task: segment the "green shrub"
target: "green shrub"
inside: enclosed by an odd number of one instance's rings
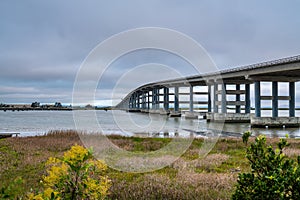
[[[288,158],[283,154],[283,150],[288,144],[286,139],[280,139],[277,150],[273,150],[272,146],[266,144],[266,136],[258,136],[255,141],[247,150],[247,154],[246,156],[250,163],[251,167],[251,173],[243,173],[239,174],[235,192],[232,196],[232,199],[300,199],[300,170],[299,166],[300,160],[300,156],[298,156],[297,162],[292,159]]]
[[[250,136],[251,136],[252,133],[249,131],[248,131],[244,132],[244,134],[242,136],[243,143],[247,144],[245,145],[247,146],[248,141]]]

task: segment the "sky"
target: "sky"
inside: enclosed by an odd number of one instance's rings
[[[147,27],[158,27],[170,29],[180,32],[192,38],[204,48],[219,70],[226,69],[300,54],[300,1],[295,0],[285,1],[279,0],[251,1],[229,0],[192,0],[188,1],[170,0],[157,0],[145,1],[137,0],[115,1],[91,0],[87,1],[71,0],[60,1],[56,0],[47,1],[29,0],[24,1],[10,0],[0,0],[0,103],[30,103],[36,101],[43,103],[53,103],[58,101],[67,104],[72,103],[72,93],[77,74],[86,58],[95,47],[107,39],[122,32],[132,29]],[[110,66],[101,77],[96,92],[96,105],[109,105],[113,97],[117,101],[127,94],[130,90],[148,82],[180,76],[194,75],[196,72],[191,65],[181,58],[168,52],[148,49],[129,53],[112,62]],[[117,84],[119,91],[117,96],[112,97],[112,93]],[[300,95],[300,85],[297,83],[297,90]],[[298,106],[300,101],[299,94],[296,101]],[[168,73],[170,67],[173,73]]]

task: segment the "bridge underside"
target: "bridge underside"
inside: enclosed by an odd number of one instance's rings
[[[295,116],[295,102],[296,92],[295,83],[300,80],[300,56],[263,63],[248,66],[224,71],[185,78],[169,80],[145,85],[138,88],[129,94],[117,107],[121,108],[134,112],[146,112],[169,115],[172,117],[177,117],[184,113],[186,118],[192,118],[196,119],[201,115],[209,121],[220,122],[247,122],[254,126],[279,126],[292,127],[300,125],[300,118]],[[262,101],[270,101],[272,111],[270,116],[262,116]],[[288,111],[288,116],[279,116],[280,107],[279,102],[284,102],[283,104],[289,106],[284,108]],[[284,83],[287,88],[284,95],[279,94],[279,84]],[[250,87],[254,87],[254,108],[251,107],[251,96]],[[183,112],[183,106],[189,110]],[[270,91],[268,95],[263,94],[266,91]],[[255,113],[251,113],[251,109],[255,109]]]

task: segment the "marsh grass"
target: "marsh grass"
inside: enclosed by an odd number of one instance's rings
[[[231,174],[226,174],[198,173],[187,171],[180,171],[174,178],[170,178],[167,174],[146,174],[137,178],[129,183],[124,181],[117,181],[113,183],[111,198],[114,199],[228,199],[232,189],[232,185],[235,183],[236,179],[235,175]]]
[[[246,146],[242,142],[242,138],[220,138],[210,153],[203,159],[199,159],[199,150],[203,143],[203,139],[195,139],[186,152],[178,159],[173,163],[168,166],[156,171],[147,173],[134,173],[122,172],[109,168],[107,174],[112,181],[109,198],[112,199],[229,199],[236,183],[238,171],[245,172],[250,171],[249,164],[245,157]],[[23,184],[19,186],[23,197],[32,190],[37,191],[41,189],[42,185],[40,182],[42,176],[45,175],[45,163],[48,158],[62,156],[65,151],[69,150],[72,145],[77,144],[82,144],[80,138],[87,133],[68,130],[66,131],[52,131],[43,136],[10,138],[0,140],[0,187],[6,187],[20,176],[24,180]],[[125,137],[116,135],[107,136],[116,146],[128,151],[139,152],[147,152],[157,150],[167,145],[171,140],[170,138],[151,138]],[[287,148],[285,153],[290,156],[297,156],[300,152],[300,140],[293,139],[289,139],[290,146]],[[279,139],[274,138],[267,141],[271,144],[277,143]],[[92,139],[100,136],[95,135],[90,138]],[[250,144],[254,138],[249,138]]]
[[[119,147],[125,150],[129,151],[133,151],[138,152],[136,151],[144,152],[155,151],[160,149],[168,144],[171,140],[172,139],[162,138],[148,138],[130,137],[126,137],[114,135],[113,136],[109,136],[110,141]]]
[[[50,156],[60,156],[73,145],[76,143],[80,145],[80,141],[78,135],[75,131],[50,131],[47,135],[43,136],[27,137],[16,137],[4,139],[0,140],[0,157],[1,161],[0,170],[0,188],[6,187],[14,180],[20,177],[24,180],[23,184],[19,186],[23,188],[23,195],[33,189],[34,190],[41,187],[40,182],[41,178],[45,173],[45,163]]]

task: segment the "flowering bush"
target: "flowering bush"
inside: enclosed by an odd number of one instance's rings
[[[286,139],[280,139],[277,150],[273,150],[272,146],[266,144],[266,140],[265,136],[260,136],[255,139],[255,142],[247,150],[247,154],[246,156],[250,163],[251,167],[251,173],[243,173],[239,174],[236,190],[231,199],[300,199],[300,155],[296,161],[285,156],[283,150],[288,144]]]
[[[83,147],[78,145],[74,145],[69,151],[65,152],[63,158],[54,158],[50,157],[46,164],[48,176],[43,177],[44,191],[40,194],[36,195],[32,194],[29,195],[29,199],[39,200],[66,199],[74,200],[81,199],[104,199],[107,195],[111,184],[109,179],[103,174],[107,168],[107,166],[104,162],[93,159],[92,150]]]

